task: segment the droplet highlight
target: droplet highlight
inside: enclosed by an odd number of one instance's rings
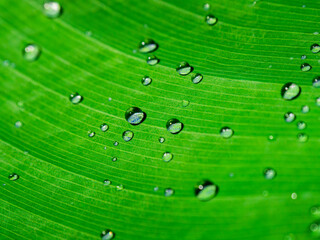
[[[101,236],[101,240],[110,240],[114,239],[115,235],[115,233],[109,229],[105,229],[107,230],[102,231]]]
[[[34,61],[38,59],[41,53],[41,51],[40,47],[36,44],[29,44],[25,46],[23,50],[23,55],[24,59],[31,62],[32,61]]]
[[[217,185],[212,182],[208,180],[204,180],[196,185],[195,188],[195,196],[201,201],[208,201],[215,197],[217,194],[219,189]]]
[[[49,18],[55,18],[60,16],[62,12],[62,8],[60,4],[58,2],[52,1],[48,1],[50,2],[45,2],[43,5],[43,11],[45,15]]]

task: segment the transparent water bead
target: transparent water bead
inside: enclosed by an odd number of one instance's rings
[[[111,185],[111,181],[107,179],[103,181],[103,184],[106,186]]]
[[[8,178],[10,181],[15,181],[19,179],[21,177],[18,175],[19,174],[13,173],[9,175]]]
[[[302,143],[304,143],[308,141],[308,137],[309,138],[307,134],[303,133],[299,133],[297,136],[298,141]]]
[[[284,120],[289,123],[293,122],[294,120],[295,122],[296,116],[295,114],[291,112],[288,112],[284,114]]]
[[[117,161],[117,157],[113,157],[111,160],[114,162]]]
[[[316,53],[315,54],[320,52],[320,46],[318,44],[314,44],[312,45],[311,45],[310,49],[312,53]]]
[[[147,86],[151,84],[152,83],[152,79],[150,77],[146,76],[144,77],[143,77],[141,81],[142,85]]]
[[[217,185],[212,182],[208,180],[204,180],[196,185],[195,188],[195,196],[201,201],[208,201],[215,197],[217,194],[219,189]]]
[[[138,125],[144,121],[146,117],[146,115],[140,108],[136,107],[132,107],[128,109],[127,110],[125,113],[125,118],[130,124],[134,125]]]
[[[142,53],[150,53],[156,50],[157,50],[158,46],[158,45],[154,40],[150,39],[144,41],[142,41],[139,46],[139,52]]]
[[[170,188],[166,188],[164,191],[164,195],[167,197],[174,195],[174,190]]]
[[[148,57],[147,58],[147,64],[150,64],[148,65],[153,66],[159,63],[161,61],[155,56],[150,56]]]
[[[320,217],[320,206],[318,205],[314,205],[316,206],[312,206],[310,209],[310,212],[312,216],[316,217]]]
[[[173,159],[173,154],[172,154],[169,152],[165,152],[163,155],[162,159],[164,160],[162,161],[169,162]]]
[[[307,124],[303,121],[299,121],[297,124],[298,131],[299,130],[304,130],[307,126]]]
[[[117,142],[116,140],[113,144],[114,146],[118,146],[119,144],[118,140]]]
[[[124,131],[122,135],[123,140],[127,142],[131,140],[132,140],[133,136],[134,138],[134,133],[132,131],[128,130],[126,131]]]
[[[309,64],[307,63],[303,63],[305,64],[302,64],[300,68],[302,72],[307,72],[311,70],[312,68],[313,67]]]
[[[185,107],[189,106],[190,102],[191,101],[185,100],[182,101],[182,106]]]
[[[312,83],[313,87],[318,88],[320,88],[320,76],[318,77],[316,77],[313,81]]]
[[[320,107],[320,97],[316,98],[316,102],[315,100],[316,106]]]
[[[104,123],[100,125],[100,129],[103,133],[104,132],[108,131],[109,127],[109,125],[108,125]]]
[[[200,83],[203,79],[203,75],[199,73],[194,74],[191,78],[191,81],[195,84],[196,84]]]
[[[69,101],[70,99],[71,103],[76,104],[80,104],[78,103],[82,102],[83,98],[80,94],[76,93],[71,94],[69,97]]]
[[[27,44],[23,49],[23,55],[24,59],[31,62],[32,61],[34,61],[38,59],[41,53],[41,51],[40,47],[36,44]]]
[[[210,9],[210,4],[209,3],[205,3],[203,6],[203,9],[207,11],[208,10]]]
[[[301,107],[301,112],[304,113],[308,113],[310,111],[310,107],[307,105],[305,105]]]
[[[118,191],[122,191],[124,188],[125,187],[121,184],[120,184],[116,186],[116,188]]]
[[[218,20],[216,17],[210,14],[206,16],[205,20],[208,25],[212,26],[216,24]]]
[[[102,231],[101,236],[101,240],[109,240],[114,239],[115,235],[115,233],[109,229],[105,229],[107,230]]]
[[[296,200],[298,196],[297,193],[293,192],[291,195],[291,199],[295,200],[295,198]]]
[[[275,141],[276,139],[277,138],[273,135],[269,135],[268,138],[269,141],[272,142],[270,141]]]
[[[303,60],[307,58],[307,56],[306,55],[302,55],[301,58]]]
[[[301,92],[301,88],[297,84],[290,82],[285,84],[284,84],[281,90],[281,95],[284,100],[288,100],[288,101],[296,99],[300,94]]]
[[[310,224],[309,228],[312,236],[313,238],[314,240],[314,238],[318,239],[320,235],[320,224],[319,220],[317,221],[316,221]]]
[[[193,67],[188,64],[190,63],[185,62],[181,62],[176,68],[176,70],[179,74],[183,76],[187,75],[193,71]]]
[[[181,122],[177,119],[173,118],[173,119],[168,120],[166,126],[167,130],[171,133],[173,134],[177,134],[182,131],[183,127],[184,126],[182,122]]]
[[[50,18],[55,18],[61,15],[62,11],[61,5],[58,2],[54,1],[48,1],[43,4],[43,11],[46,16]]]
[[[266,168],[263,172],[263,174],[265,178],[266,179],[270,180],[275,178],[277,174],[275,170],[276,169],[270,168]]]
[[[160,143],[164,143],[165,142],[165,138],[163,137],[159,137],[159,139],[158,139]]]
[[[21,128],[23,124],[22,123],[21,121],[16,121],[14,125],[16,128]]]
[[[222,137],[228,139],[226,138],[231,138],[233,136],[234,132],[231,128],[227,127],[223,127],[222,129],[221,127],[220,134]]]
[[[88,136],[91,138],[95,136],[95,132],[90,130],[89,132],[88,130]]]

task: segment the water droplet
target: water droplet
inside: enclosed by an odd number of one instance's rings
[[[234,132],[231,128],[227,127],[223,127],[222,129],[221,127],[220,134],[223,138],[229,138],[233,136]]]
[[[289,123],[293,122],[294,120],[295,122],[296,116],[295,114],[291,112],[288,112],[284,114],[284,120]]]
[[[270,168],[266,168],[263,172],[263,174],[265,178],[266,179],[270,180],[275,178],[277,174],[278,173],[274,170],[276,169]]]
[[[34,61],[38,59],[41,53],[41,50],[39,46],[35,44],[29,44],[25,46],[23,50],[23,55],[24,59],[26,59],[28,61]]]
[[[195,84],[196,84],[200,83],[203,79],[203,75],[199,73],[194,74],[191,78],[191,81]]]
[[[316,53],[315,54],[320,52],[320,46],[318,44],[314,44],[312,45],[311,45],[310,49],[312,53]]]
[[[143,78],[142,77],[141,83],[145,86],[147,86],[151,84],[152,83],[152,79],[150,77],[146,76]]]
[[[159,141],[160,143],[164,143],[165,142],[165,138],[163,137],[159,137]]]
[[[199,200],[204,201],[208,201],[215,197],[217,194],[219,189],[217,185],[208,180],[204,180],[196,185],[195,188],[195,195]]]
[[[103,181],[103,184],[106,186],[111,185],[111,181],[107,179]]]
[[[88,130],[88,136],[91,138],[95,136],[95,132],[90,130],[89,132]]]
[[[307,142],[309,137],[308,136],[307,134],[303,133],[299,133],[297,136],[298,141],[303,143]]]
[[[163,155],[162,159],[164,160],[162,161],[169,162],[173,159],[173,154],[172,154],[169,152],[165,152]]]
[[[316,77],[313,81],[313,87],[318,88],[320,88],[320,76],[318,77]]]
[[[124,132],[123,132],[122,136],[124,141],[128,142],[129,141],[133,138],[134,134],[132,131],[128,130]]]
[[[184,126],[182,122],[181,122],[177,119],[174,118],[167,121],[166,127],[169,132],[173,134],[177,134],[182,131],[182,130]]]
[[[320,107],[320,97],[316,98],[316,102],[315,100],[316,106]]]
[[[115,141],[113,144],[114,146],[118,146],[119,144],[119,142]]]
[[[150,65],[153,66],[159,63],[161,61],[155,56],[148,56],[146,61],[148,62],[146,63]]]
[[[205,20],[208,25],[212,26],[216,24],[218,20],[216,17],[210,14],[206,16]]]
[[[308,113],[310,111],[310,107],[306,105],[304,105],[303,107],[302,105],[301,112],[304,113]]]
[[[155,191],[155,192],[159,190],[159,187],[157,186],[155,187],[154,188],[153,190]]]
[[[125,114],[125,117],[128,122],[133,125],[137,125],[141,123],[145,120],[146,116],[146,115],[140,108],[136,107],[132,107],[128,109]]]
[[[164,195],[167,197],[174,195],[174,190],[170,188],[166,188],[164,191]]]
[[[293,200],[297,199],[297,193],[293,192],[291,195],[291,197]]]
[[[306,128],[307,126],[305,122],[303,121],[299,121],[297,124],[297,128],[300,130],[302,130]]]
[[[273,135],[269,135],[268,138],[269,141],[275,141],[276,139],[277,138]]]
[[[86,31],[85,34],[86,36],[91,37],[92,36],[92,32],[90,31]]]
[[[117,157],[113,157],[111,160],[114,162],[117,161]]]
[[[45,2],[43,6],[43,10],[45,15],[50,18],[54,18],[58,17],[62,13],[62,9],[60,4],[58,2],[52,1],[48,1],[50,2]]]
[[[76,93],[74,93],[69,96],[69,100],[74,104],[80,104],[78,103],[82,102],[83,98],[80,94]]]
[[[320,235],[320,227],[319,220],[315,222],[313,222],[312,225],[311,223],[309,227],[311,234],[312,232],[313,237],[319,237]]]
[[[187,107],[190,103],[191,102],[187,100],[183,100],[182,102],[182,106],[185,107]]]
[[[209,3],[205,3],[203,6],[203,9],[207,11],[208,10],[210,9],[210,4]]]
[[[281,90],[281,95],[283,99],[288,100],[292,100],[296,98],[300,95],[301,91],[301,88],[297,84],[289,82],[289,83],[284,84],[284,85]]]
[[[109,229],[105,229],[107,230],[102,231],[101,236],[101,240],[110,240],[114,238],[115,235],[116,234]]]
[[[145,41],[142,41],[139,46],[139,52],[142,53],[149,53],[154,51],[157,50],[158,46],[158,45],[154,40],[150,39],[149,39]]]
[[[104,123],[100,125],[100,129],[102,132],[106,132],[109,128],[110,127],[106,124]]]
[[[307,58],[307,56],[306,55],[302,55],[301,58],[303,60]]]
[[[316,217],[320,217],[320,206],[318,205],[314,205],[316,206],[312,206],[310,209],[311,216],[312,215]]]
[[[15,181],[19,179],[21,177],[18,175],[19,174],[13,173],[9,175],[8,178],[10,181]]]
[[[116,186],[116,188],[118,191],[122,191],[124,188],[125,187],[121,184],[120,184]]]
[[[309,64],[307,63],[303,63],[305,64],[302,64],[300,68],[301,68],[301,71],[306,72],[310,71],[312,68],[313,67]]]
[[[185,62],[181,62],[176,68],[176,70],[179,74],[183,76],[187,75],[193,71],[193,67],[188,64],[190,63]]]
[[[23,124],[22,123],[21,121],[16,121],[14,125],[15,125],[16,128],[21,128]]]

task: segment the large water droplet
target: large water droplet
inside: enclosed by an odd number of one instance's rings
[[[318,88],[320,88],[320,76],[316,77],[313,81],[313,87]]]
[[[177,134],[182,131],[183,127],[184,126],[182,122],[181,122],[177,119],[173,118],[173,119],[168,120],[166,126],[167,130],[171,133],[173,134]]]
[[[152,83],[152,79],[150,77],[146,76],[143,78],[142,77],[141,83],[145,86],[147,86],[151,84]]]
[[[74,104],[80,104],[78,103],[82,102],[83,98],[80,94],[76,93],[74,93],[69,96],[69,100]]]
[[[174,195],[174,190],[170,188],[166,188],[164,191],[164,195],[167,197]]]
[[[145,41],[142,41],[139,46],[139,52],[144,53],[149,53],[154,51],[157,50],[158,46],[158,45],[154,40],[150,39],[149,39]]]
[[[296,98],[300,95],[301,91],[301,88],[297,84],[289,82],[289,83],[284,84],[284,85],[281,90],[281,95],[283,99],[288,100],[292,100]]]
[[[169,162],[173,159],[173,154],[172,154],[169,152],[165,152],[163,155],[162,159],[164,160],[162,161]]]
[[[208,180],[204,180],[196,185],[195,188],[195,195],[199,200],[204,201],[208,201],[215,197],[217,194],[219,189],[217,185]]]
[[[300,130],[302,130],[306,128],[307,126],[307,124],[303,121],[299,121],[297,124],[297,128]]]
[[[300,68],[301,68],[301,71],[306,72],[310,71],[312,68],[313,67],[309,64],[307,63],[303,63],[305,64],[302,64]]]
[[[101,236],[101,240],[110,240],[114,238],[115,235],[116,234],[109,229],[105,229],[107,230],[102,231]]]
[[[196,84],[200,83],[203,79],[203,75],[199,73],[194,74],[191,78],[191,81],[195,84]]]
[[[22,123],[21,121],[16,121],[14,125],[16,128],[21,128],[23,124]]]
[[[150,65],[153,66],[159,63],[161,61],[155,56],[148,56],[146,61],[148,62],[146,63]]]
[[[303,143],[307,142],[309,137],[308,136],[307,134],[303,133],[299,133],[297,136],[298,141]]]
[[[19,174],[13,173],[9,175],[8,178],[10,181],[15,181],[19,179],[21,177],[18,175]]]
[[[193,67],[191,66],[186,62],[182,62],[177,66],[176,70],[179,74],[183,76],[187,75],[193,71]]]
[[[54,18],[58,17],[62,13],[62,9],[60,4],[58,2],[52,1],[48,1],[50,2],[45,2],[43,6],[43,11],[46,16],[50,18]]]
[[[129,141],[133,138],[134,134],[132,131],[128,130],[124,132],[123,132],[122,136],[124,141],[128,142]]]
[[[263,174],[265,178],[266,179],[270,180],[275,178],[277,174],[275,170],[276,169],[270,168],[266,168],[263,172]]]
[[[320,51],[320,46],[318,44],[315,44],[311,45],[310,49],[312,53],[319,53]]]
[[[291,112],[288,112],[284,114],[284,120],[289,123],[293,122],[294,120],[295,122],[296,116],[295,114]]]
[[[218,20],[216,17],[210,14],[206,16],[205,20],[208,25],[212,26],[216,24]]]
[[[41,53],[41,50],[39,46],[35,44],[29,44],[25,46],[23,50],[23,57],[28,61],[34,61],[38,59]]]
[[[140,108],[136,107],[132,107],[128,109],[125,114],[125,117],[128,122],[133,125],[137,125],[141,123],[145,120],[146,116],[146,115]]]
[[[109,128],[110,127],[106,124],[104,123],[100,125],[100,129],[102,132],[106,132]]]
[[[233,136],[234,132],[231,128],[227,127],[223,127],[222,129],[221,127],[220,134],[223,138],[229,138]]]
[[[106,186],[111,185],[111,181],[107,179],[103,181],[103,184]]]
[[[90,130],[89,132],[88,130],[88,136],[91,138],[95,136],[95,132]]]

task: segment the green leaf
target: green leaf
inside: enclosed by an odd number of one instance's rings
[[[1,0],[0,5],[0,100],[0,147],[0,239],[100,239],[101,232],[109,229],[116,234],[114,239],[134,240],[149,239],[257,240],[308,239],[319,236],[319,214],[311,214],[310,209],[320,203],[320,150],[320,108],[316,106],[315,98],[320,97],[320,90],[312,86],[312,81],[319,73],[319,55],[310,52],[310,46],[320,41],[319,29],[320,3],[316,1],[286,0],[208,0],[211,9],[204,10],[204,2],[193,0],[109,0],[59,0],[63,10],[58,18],[52,12],[49,19],[43,12],[43,0]],[[300,97],[286,102],[281,96],[281,88],[290,81],[302,87]],[[141,124],[131,125],[125,120],[125,111],[131,107],[139,107],[147,116]],[[160,47],[151,54],[138,53],[138,46],[144,39],[153,39]],[[40,47],[40,56],[34,61],[26,61],[34,56],[23,56],[22,51],[30,43]],[[217,185],[196,198],[195,186],[206,179]],[[169,119],[177,119],[183,123],[182,132],[171,135],[166,126]],[[194,68],[193,73],[182,77],[175,68],[184,61]],[[219,134],[222,127],[232,128],[234,135],[225,139]],[[289,124],[283,119],[286,112],[296,113],[296,120]],[[146,63],[147,57],[154,55],[161,61],[152,67]],[[81,103],[73,104],[68,97],[76,93],[83,97]],[[134,133],[132,140],[124,141],[121,134],[128,129]],[[203,80],[196,85],[191,80],[194,73],[203,74]],[[313,68],[307,72],[301,71],[300,65],[309,63]],[[140,82],[147,75],[153,80],[146,87]],[[308,126],[299,131],[296,124],[303,120]],[[165,152],[173,154],[171,161],[163,161]],[[310,106],[310,112],[302,114],[301,109],[305,105]],[[103,133],[99,126],[104,123],[110,127]],[[217,24],[210,16],[209,26],[207,14],[218,18]],[[264,178],[266,168],[274,169],[276,173],[268,171]],[[163,143],[158,142],[160,137],[166,138]],[[303,138],[306,142],[299,141],[297,135]],[[218,194],[210,199],[212,193]]]

